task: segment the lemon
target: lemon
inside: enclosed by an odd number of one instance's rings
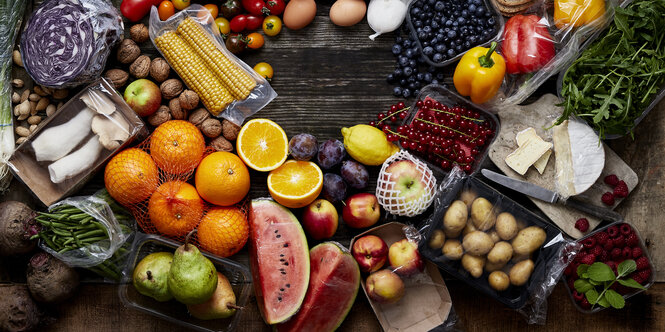
[[[365,165],[375,166],[380,165],[388,158],[400,150],[397,146],[387,140],[386,134],[377,128],[372,126],[360,124],[349,128],[342,128],[341,132],[344,139],[344,145],[348,154],[357,161]]]

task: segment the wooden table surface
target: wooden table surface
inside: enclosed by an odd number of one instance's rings
[[[272,119],[281,125],[289,136],[302,132],[314,134],[321,141],[331,138],[341,139],[340,128],[374,120],[377,113],[402,100],[391,96],[392,87],[386,83],[385,76],[394,69],[395,59],[390,51],[394,34],[383,36],[372,42],[366,37],[372,33],[365,20],[354,27],[344,28],[332,25],[327,16],[330,3],[319,2],[318,15],[311,25],[300,31],[283,30],[277,37],[266,37],[266,45],[258,52],[243,54],[242,58],[251,66],[261,61],[269,62],[276,72],[272,85],[279,96],[256,116]],[[518,313],[479,293],[462,282],[446,279],[459,320],[458,328],[473,331],[510,330],[563,331],[575,330],[590,331],[665,331],[665,283],[657,283],[646,292],[632,298],[622,311],[608,310],[592,315],[582,314],[575,309],[563,285],[558,284],[548,301],[546,326],[528,326]],[[661,243],[665,236],[662,223],[662,208],[665,204],[664,171],[665,129],[664,101],[637,128],[634,139],[624,138],[608,143],[638,174],[641,183],[617,209],[639,230],[646,243],[657,270],[656,279],[661,282],[665,281],[665,271],[657,267],[665,265],[665,248]],[[180,327],[122,306],[118,296],[116,284],[84,283],[74,298],[50,311],[55,321],[46,330],[57,331],[177,331]],[[341,331],[381,331],[378,322],[361,291],[351,312],[341,327]],[[23,287],[26,257],[0,258],[0,287]],[[238,331],[269,331],[260,317],[254,299],[244,312]],[[21,200],[36,208],[42,208],[18,181],[14,181],[9,192],[0,200]],[[266,174],[252,173],[252,197],[266,196]],[[359,232],[346,228],[342,224],[334,238],[347,246],[350,238]],[[90,192],[101,187],[101,182],[98,176],[82,191]],[[554,84],[550,81],[536,93],[554,92]],[[149,42],[141,46],[147,54],[156,54]],[[514,197],[531,208],[537,209],[523,197]],[[15,69],[15,76],[24,77],[24,72]],[[375,177],[379,170],[372,167],[371,172]],[[125,29],[129,29],[131,23],[125,22]],[[486,167],[494,167],[488,160]]]

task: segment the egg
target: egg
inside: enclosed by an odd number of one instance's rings
[[[337,0],[331,7],[329,15],[332,22],[339,26],[351,26],[357,24],[364,18],[367,8],[364,0]]]
[[[291,0],[287,5],[284,12],[283,19],[284,25],[288,28],[294,30],[300,29],[310,24],[316,16],[316,2],[313,0]]]

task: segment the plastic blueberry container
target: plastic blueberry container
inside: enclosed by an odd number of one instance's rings
[[[189,315],[186,305],[179,302],[174,299],[164,302],[159,302],[138,292],[132,284],[132,275],[134,267],[148,254],[161,251],[174,252],[181,244],[172,240],[153,235],[138,233],[134,241],[131,253],[124,270],[122,280],[118,290],[120,299],[126,307],[135,309],[193,330],[204,331],[222,331],[227,332],[235,330],[243,314],[243,310],[237,310],[235,314],[227,319],[201,320]],[[251,292],[252,283],[251,274],[247,267],[229,259],[217,257],[205,252],[201,252],[214,264],[216,269],[227,277],[236,296],[236,305],[243,307],[247,305]]]
[[[586,239],[593,237],[597,234],[605,231],[610,227],[615,225],[619,226],[624,223],[629,225],[637,236],[639,240],[639,244],[644,256],[649,260],[650,268],[652,272],[647,283],[643,285],[645,289],[635,289],[635,291],[629,294],[623,295],[624,299],[626,300],[638,294],[643,292],[654,284],[655,280],[655,271],[656,271],[651,258],[645,245],[643,239],[637,229],[632,225],[624,221],[625,222],[615,222],[592,232],[575,242],[581,243]],[[584,309],[576,302],[573,296],[573,289],[570,288],[568,284],[568,279],[564,274],[563,279],[564,283],[570,298],[573,303],[578,310],[583,313],[590,314],[598,312],[606,308],[601,306],[597,306],[592,309]]]
[[[549,271],[552,266],[559,263],[558,254],[562,245],[566,242],[561,231],[555,226],[547,222],[527,209],[491,187],[475,177],[465,177],[437,194],[437,204],[433,213],[429,220],[430,224],[423,233],[423,239],[419,244],[419,251],[423,256],[454,277],[465,282],[479,291],[495,299],[512,309],[522,308],[531,296],[535,292],[545,283],[550,281]],[[444,256],[441,249],[434,249],[429,247],[428,243],[435,230],[443,228],[443,218],[447,210],[453,201],[457,200],[464,190],[471,190],[479,197],[484,197],[492,203],[496,216],[501,212],[510,212],[519,223],[524,223],[524,227],[537,226],[543,229],[546,234],[546,238],[542,246],[532,253],[531,258],[534,264],[534,269],[526,284],[521,286],[510,285],[505,291],[500,292],[491,288],[488,282],[489,271],[484,270],[480,278],[474,278],[462,267],[461,260],[450,260]],[[511,260],[502,270],[507,274],[515,262]],[[460,234],[457,238],[461,243],[464,235]]]
[[[419,0],[414,0],[409,4],[406,19],[410,34],[415,40],[417,48],[427,64],[436,67],[445,67],[459,60],[469,49],[465,49],[454,57],[441,62],[435,62],[422,52],[423,48],[421,42],[417,36],[416,28],[413,24],[411,17],[411,12],[412,6]],[[491,38],[485,42],[471,46],[471,48],[479,46],[484,47],[488,46],[494,41],[498,42],[501,40],[505,23],[504,18],[499,11],[490,0],[482,0],[483,3],[492,15],[495,20],[495,25],[496,34]]]
[[[489,153],[489,148],[495,139],[500,129],[500,122],[496,116],[484,108],[470,101],[456,93],[438,84],[431,84],[422,88],[409,110],[407,117],[402,121],[401,125],[409,125],[415,118],[417,114],[416,105],[417,101],[424,100],[428,97],[435,100],[448,107],[460,106],[479,113],[482,119],[489,122],[492,130],[494,130],[494,134],[489,142],[486,142],[484,149],[476,156],[470,175],[476,174],[487,157]],[[414,151],[405,149],[424,162],[439,175],[445,175],[449,172],[434,164],[424,158],[418,153]],[[406,148],[400,144],[401,149]]]

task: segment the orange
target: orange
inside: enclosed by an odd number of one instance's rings
[[[122,151],[112,158],[105,168],[104,177],[105,185],[110,195],[122,205],[129,205],[138,203],[148,198],[154,192],[158,185],[159,177],[159,172],[157,167],[151,157],[145,152],[136,148],[132,148]]]
[[[193,186],[183,181],[169,181],[160,185],[150,198],[148,206],[148,212],[151,222],[155,227],[159,233],[173,237],[184,236],[197,226],[203,214],[204,203]]]
[[[181,174],[193,171],[196,167],[202,158],[205,150],[205,139],[197,127],[187,121],[181,120],[172,120],[164,123],[156,128],[150,139],[150,154],[159,168],[168,173],[173,174]]]
[[[197,229],[198,242],[203,249],[222,257],[228,257],[238,252],[244,246],[248,239],[249,233],[249,226],[245,215],[236,207],[212,207],[203,218]]]
[[[235,204],[242,200],[248,194],[250,187],[250,178],[248,169],[240,159],[235,154],[227,152],[214,152],[203,159],[199,165],[195,174],[195,185],[198,192],[203,199],[213,204],[227,206]]]
[[[258,171],[270,171],[275,169],[282,165],[286,159],[288,154],[288,140],[285,132],[279,125],[272,121],[267,119],[253,119],[246,123],[241,129],[237,137],[236,146],[238,154],[247,166]]]
[[[270,172],[267,181],[270,194],[276,201],[285,206],[291,208],[300,208],[308,205],[316,199],[322,190],[323,174],[319,167],[312,162],[304,161],[289,160],[275,170]]]

